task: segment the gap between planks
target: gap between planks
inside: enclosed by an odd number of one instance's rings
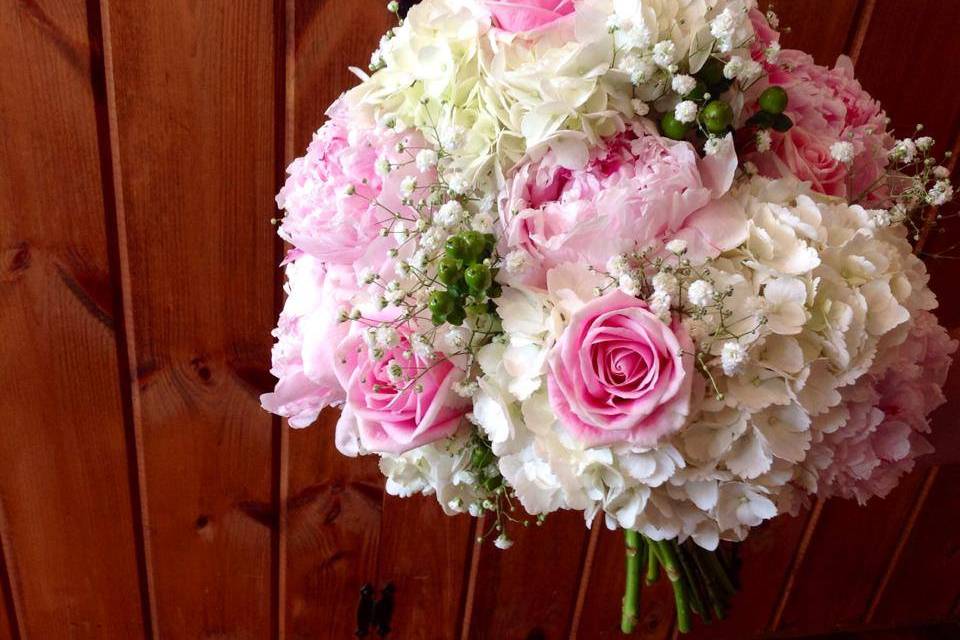
[[[133,312],[130,304],[132,285],[130,274],[120,160],[120,147],[111,33],[109,0],[87,0],[88,31],[91,48],[91,80],[96,101],[97,130],[104,204],[104,222],[106,229],[111,276],[113,281],[118,369],[118,376],[128,453],[129,491],[131,497],[144,632],[148,639],[159,638],[155,585],[152,568],[148,510],[146,499],[142,423],[142,409],[137,380],[137,359]],[[101,47],[103,59],[97,61],[95,43]]]

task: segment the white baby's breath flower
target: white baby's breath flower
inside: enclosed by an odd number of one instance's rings
[[[488,212],[481,212],[473,216],[470,223],[471,229],[484,233],[489,233],[493,231],[495,220],[492,214]]]
[[[838,162],[846,164],[852,163],[855,157],[855,148],[852,142],[845,141],[837,141],[831,145],[830,150],[831,157]]]
[[[423,149],[416,154],[415,161],[416,165],[419,171],[423,173],[428,171],[437,165],[438,157],[437,152],[431,149]]]
[[[890,152],[890,158],[895,161],[905,164],[909,164],[916,158],[917,152],[917,146],[914,140],[910,139],[904,139],[898,141]]]
[[[490,193],[486,193],[481,199],[478,205],[479,212],[486,213],[493,211],[496,204],[496,200],[494,195]]]
[[[758,130],[755,135],[755,139],[757,151],[763,153],[769,151],[771,148],[772,140],[771,133],[765,129]]]
[[[637,279],[631,273],[624,273],[619,276],[618,286],[621,291],[630,296],[637,296],[640,292],[640,285]]]
[[[723,139],[717,136],[710,136],[704,144],[704,151],[706,155],[711,156],[715,155],[723,148]]]
[[[499,549],[504,550],[508,549],[513,546],[513,542],[505,533],[501,533],[494,541],[494,545]]]
[[[675,117],[677,121],[684,123],[691,123],[696,120],[698,112],[698,107],[696,103],[689,100],[679,102],[675,108]]]
[[[393,327],[387,326],[382,326],[376,329],[375,339],[377,344],[386,348],[391,348],[395,346],[399,343],[399,334]]]
[[[384,156],[379,156],[375,162],[374,169],[378,176],[385,177],[390,173],[392,167],[389,159]]]
[[[447,184],[450,191],[458,195],[465,195],[468,189],[468,184],[465,178],[461,175],[455,175],[447,178]]]
[[[950,177],[950,172],[948,168],[941,165],[937,165],[932,171],[934,177],[938,179],[946,179]]]
[[[401,182],[400,187],[400,191],[402,195],[407,197],[411,196],[417,187],[417,181],[415,176],[406,176]]]
[[[674,63],[676,54],[676,46],[673,41],[668,40],[657,42],[653,49],[653,60],[659,67],[668,68]]]
[[[723,74],[728,80],[733,80],[740,76],[744,68],[744,59],[739,56],[732,56],[729,61],[724,65]]]
[[[466,382],[468,381],[458,381],[453,386],[453,391],[459,396],[465,398],[471,398],[478,393],[479,389],[478,383],[474,381]]]
[[[672,273],[660,272],[653,277],[651,281],[653,287],[656,292],[660,292],[669,293],[677,290],[678,286],[678,280]]]
[[[442,334],[440,347],[445,352],[449,354],[461,351],[468,346],[470,339],[470,331],[463,327],[451,327]]]
[[[691,303],[698,307],[706,307],[713,303],[713,299],[715,292],[713,285],[704,280],[695,280],[689,287],[688,292],[688,296]]]
[[[504,265],[507,272],[514,275],[520,274],[530,266],[530,257],[528,253],[522,250],[518,249],[512,251],[505,256],[504,261]]]
[[[940,180],[928,191],[927,196],[928,203],[934,206],[941,206],[952,200],[954,195],[954,188],[948,180]]]
[[[775,64],[779,57],[781,52],[781,45],[777,42],[772,42],[764,51],[764,55],[767,62],[771,64]]]
[[[362,287],[373,283],[378,277],[376,273],[369,267],[364,267],[357,272],[357,284]]]
[[[710,27],[711,35],[718,40],[720,52],[729,52],[734,46],[733,39],[737,25],[737,19],[731,7],[727,7],[711,21]]]
[[[628,261],[626,256],[622,254],[611,256],[606,264],[606,270],[611,277],[619,278],[628,268]]]
[[[728,341],[723,344],[721,352],[721,364],[725,375],[730,376],[736,375],[746,360],[747,354],[746,348],[737,341]]]
[[[922,136],[924,137],[919,137],[915,140],[916,148],[923,152],[927,152],[934,147],[935,141],[932,137],[928,136]]]
[[[668,242],[665,247],[667,251],[678,255],[684,253],[687,248],[687,241],[680,239],[675,239]]]
[[[435,215],[434,220],[441,226],[449,228],[455,226],[461,222],[465,213],[462,205],[457,200],[451,200],[442,205]]]
[[[696,86],[697,82],[691,75],[677,75],[672,78],[671,84],[673,91],[681,95],[685,95],[691,92]]]
[[[403,381],[403,368],[401,364],[395,360],[390,360],[387,366],[387,371],[388,379],[394,384],[398,384]]]
[[[669,323],[671,319],[671,314],[672,296],[664,291],[656,291],[649,300],[650,311],[660,318],[662,322]]]

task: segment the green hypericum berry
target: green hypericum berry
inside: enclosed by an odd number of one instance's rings
[[[471,262],[477,262],[481,261],[488,251],[487,242],[485,235],[477,231],[467,231],[462,234],[466,243],[467,250],[465,259]]]
[[[475,293],[480,293],[485,292],[492,282],[492,278],[490,268],[483,264],[474,264],[467,268],[464,274],[465,280],[470,290]]]
[[[445,246],[445,254],[449,257],[458,260],[465,260],[468,256],[468,247],[466,239],[461,235],[457,234],[447,239]]]
[[[466,312],[463,306],[458,306],[451,311],[446,317],[446,321],[453,326],[460,326],[466,318]]]
[[[662,133],[668,138],[676,140],[681,140],[685,138],[690,127],[688,123],[683,123],[676,119],[672,111],[664,114],[661,119],[660,126]]]
[[[453,258],[445,257],[440,262],[437,269],[437,278],[443,283],[447,285],[452,285],[460,279],[462,270],[461,262]]]
[[[428,307],[432,315],[437,316],[448,316],[454,310],[455,304],[455,299],[447,291],[435,291],[430,294],[428,303]]]
[[[446,320],[446,315],[442,315],[434,313],[431,313],[431,320],[434,326],[438,326],[443,325]]]
[[[762,93],[759,99],[759,106],[766,112],[775,115],[782,114],[786,109],[788,102],[788,96],[786,92],[782,87],[776,86],[771,86]]]
[[[732,122],[734,116],[732,108],[725,102],[718,100],[713,100],[704,107],[701,113],[701,120],[708,131],[713,134],[721,134],[725,132]]]
[[[715,58],[708,58],[696,76],[708,86],[711,86],[723,83],[726,79],[723,74],[725,64],[722,61]]]

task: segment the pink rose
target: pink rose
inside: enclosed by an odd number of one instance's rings
[[[746,237],[746,221],[743,212],[727,194],[738,162],[732,141],[728,136],[717,153],[701,159],[690,143],[673,141],[639,128],[614,137],[594,149],[583,168],[566,167],[552,150],[539,159],[520,164],[510,177],[499,205],[505,240],[504,253],[520,248],[529,254],[534,267],[522,277],[526,283],[542,287],[547,270],[564,262],[583,262],[602,269],[610,255],[652,247],[669,237],[687,241],[691,261],[707,258],[739,245]]]
[[[551,354],[547,379],[550,404],[564,428],[587,447],[627,442],[644,447],[652,447],[662,438],[680,429],[685,423],[690,410],[693,379],[693,343],[677,320],[669,327],[650,311],[645,303],[618,290],[591,301],[575,313]]]
[[[574,0],[486,0],[486,4],[494,20],[494,24],[502,30],[510,32],[523,32],[541,28],[575,11]]]
[[[363,336],[366,329],[354,322],[351,334],[338,346],[335,367],[336,375],[346,392],[346,401],[337,430],[337,447],[347,455],[356,455],[360,448],[368,452],[398,454],[451,435],[456,431],[466,410],[464,400],[453,392],[452,385],[462,378],[462,372],[448,358],[428,359],[412,353],[407,329],[399,327],[399,341],[379,359],[373,358]]]

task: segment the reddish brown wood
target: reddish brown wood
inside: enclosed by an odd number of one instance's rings
[[[904,522],[917,496],[924,477],[923,471],[907,476],[887,499],[873,499],[866,508],[853,501],[835,499],[826,503],[804,561],[799,569],[795,586],[787,602],[778,630],[796,634],[823,633],[837,627],[848,627],[860,621],[865,614],[871,597],[887,566],[899,536],[899,528],[889,524]]]
[[[918,518],[902,555],[891,578],[879,600],[873,620],[876,624],[905,625],[949,617],[960,594],[960,583],[957,579],[960,571],[960,532],[951,518],[960,503],[960,465],[950,465],[941,467],[923,509]]]
[[[625,569],[625,551],[623,531],[609,531],[601,522],[601,529],[580,622],[576,630],[576,637],[585,640],[616,640],[624,638],[620,630],[622,600],[624,591]],[[659,582],[652,586],[643,588],[640,604],[640,616],[637,633],[645,640],[657,640],[671,637],[674,615],[673,590],[664,576]]]
[[[477,639],[530,638],[560,638],[568,635],[582,565],[589,535],[580,512],[563,511],[550,514],[542,526],[512,527],[510,531],[515,540],[514,546],[504,552],[495,548],[490,541],[485,542],[481,552],[472,620],[469,637]]]
[[[259,408],[258,395],[268,388],[270,329],[274,322],[274,236],[269,221],[275,187],[275,70],[277,41],[272,3],[197,3],[182,1],[146,4],[112,1],[104,5],[118,193],[118,215],[131,359],[135,367],[135,417],[143,468],[150,568],[156,603],[156,627],[161,637],[271,637],[275,561],[274,436],[271,419]]]
[[[427,640],[438,638],[457,638],[464,614],[464,596],[467,588],[468,570],[475,520],[466,514],[453,517],[444,515],[434,496],[422,496],[406,499],[387,496],[383,504],[383,522],[380,539],[378,584],[382,587],[391,583],[395,589],[395,607],[391,626],[397,638]]]
[[[801,49],[813,55],[817,63],[832,67],[839,55],[849,51],[848,43],[852,33],[856,32],[856,26],[866,0],[774,0],[770,2],[764,2],[762,6],[772,6],[780,20],[780,27],[783,31],[781,43],[784,48]]]
[[[291,638],[314,638],[320,628],[331,637],[350,637],[356,627],[356,610],[361,586],[377,582],[377,562],[383,494],[382,481],[375,458],[345,459],[333,446],[333,429],[339,413],[333,410],[323,413],[318,423],[305,430],[289,432],[285,446],[286,497],[288,514],[282,579],[287,605],[283,613],[285,634]],[[303,153],[314,131],[323,124],[327,107],[343,91],[359,81],[346,69],[350,65],[363,65],[384,31],[389,27],[391,16],[377,3],[334,3],[317,0],[291,0],[285,4],[289,55],[286,81],[286,138],[285,161]]]
[[[17,624],[16,606],[13,600],[11,585],[4,558],[5,550],[2,539],[0,539],[0,640],[19,640],[19,630]],[[2,517],[0,512],[0,538],[4,537],[5,528]]]
[[[110,165],[98,136],[98,118],[103,86],[97,14],[87,14],[83,3],[44,1],[0,4],[0,207],[0,336],[0,511],[11,586],[22,613],[21,626],[32,637],[141,637],[144,631],[135,537],[139,529],[131,492],[116,338],[119,326],[116,282],[110,266],[102,184]]]

